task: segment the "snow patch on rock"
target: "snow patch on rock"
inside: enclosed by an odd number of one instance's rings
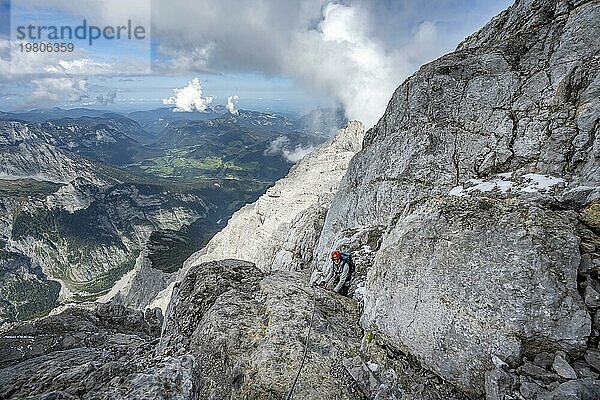
[[[545,175],[529,173],[520,176],[513,173],[502,173],[489,180],[473,179],[467,180],[464,184],[453,187],[447,194],[451,196],[463,197],[468,196],[474,192],[479,192],[483,193],[490,192],[494,192],[502,194],[537,193],[545,193],[550,191],[556,187],[564,186],[565,182],[563,178]]]

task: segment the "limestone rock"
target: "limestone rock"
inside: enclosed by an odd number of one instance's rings
[[[12,326],[4,326],[0,336],[0,351],[3,356],[0,362],[0,398],[7,399],[37,398],[42,399],[58,398],[65,399],[91,398],[104,400],[126,398],[178,399],[191,398],[193,358],[186,355],[175,357],[155,357],[153,353],[157,344],[160,326],[148,321],[141,312],[119,306],[99,304],[88,304],[77,308],[70,308],[61,313],[32,322],[19,323]]]
[[[584,357],[587,362],[591,366],[599,372],[600,372],[600,350],[596,349],[588,349]]]
[[[360,356],[355,356],[357,357],[343,359],[343,364],[347,371],[358,384],[365,396],[371,397],[371,393],[375,393],[379,387],[380,383],[375,377],[370,369],[362,360]]]
[[[367,292],[362,323],[365,328],[373,326],[395,340],[421,359],[424,364],[444,377],[468,388],[475,388],[483,380],[482,371],[493,369],[492,354],[513,364],[531,344],[552,349],[580,350],[584,348],[591,328],[590,318],[576,289],[576,275],[579,262],[578,239],[570,232],[571,216],[567,213],[561,217],[542,208],[498,200],[448,197],[435,200],[425,204],[398,221],[385,239],[367,278]],[[472,366],[460,369],[457,365]]]
[[[494,364],[497,369],[507,370],[509,367],[510,366],[498,357],[494,355],[491,359],[493,364]]]
[[[526,362],[517,369],[517,372],[523,375],[529,376],[537,381],[542,382],[548,384],[561,378],[555,373],[547,370],[534,364]]]
[[[439,375],[451,380],[475,398],[484,392],[484,371],[492,369],[490,355],[496,355],[514,365],[525,354],[563,350],[574,353],[584,351],[591,328],[590,317],[577,289],[577,271],[581,254],[577,232],[578,212],[600,198],[600,177],[598,121],[600,117],[599,70],[600,3],[592,1],[520,0],[459,46],[456,51],[426,65],[397,88],[380,122],[366,133],[363,150],[355,156],[326,217],[314,258],[321,263],[330,248],[359,231],[383,227],[384,238],[367,276],[363,328],[379,330],[395,346],[412,354]]]
[[[600,229],[600,201],[596,201],[586,207],[582,212],[582,218],[585,223],[591,227],[598,229]]]
[[[534,364],[543,368],[547,369],[551,368],[552,364],[554,360],[554,355],[550,353],[546,352],[542,352],[538,354],[534,358],[533,362]]]
[[[577,379],[577,374],[571,365],[567,361],[563,352],[557,352],[554,359],[552,366],[553,369],[557,374],[566,379]]]
[[[562,384],[550,393],[542,395],[537,398],[540,400],[595,400],[600,398],[600,381],[587,378],[579,379],[569,381]]]
[[[53,182],[67,183],[78,178],[82,178],[93,182],[99,186],[106,186],[107,182],[103,179],[96,176],[94,165],[90,162],[58,148],[52,144],[52,138],[38,126],[29,126],[25,122],[7,121],[0,121],[0,178],[5,179],[31,178]]]
[[[514,381],[510,375],[501,369],[485,372],[485,386],[486,400],[504,400],[507,394],[511,393],[513,389]]]
[[[118,304],[137,309],[143,309],[149,306],[149,302],[153,299],[157,297],[159,293],[176,279],[178,275],[176,272],[168,273],[153,268],[148,256],[147,251],[142,251],[136,260],[135,267],[130,273],[130,276],[118,282],[108,294],[98,299],[98,301],[105,302],[109,301],[114,304]],[[163,314],[166,310],[166,303],[162,308]]]
[[[585,294],[584,296],[586,305],[591,308],[599,308],[600,306],[600,293],[597,292],[592,286],[593,285],[588,285],[585,290]]]
[[[265,275],[251,263],[238,260],[223,260],[202,264],[190,270],[183,281],[175,288],[167,316],[159,353],[170,356],[189,353],[194,357],[195,397],[200,398],[223,399],[237,398],[274,399],[284,398],[300,365],[308,327],[311,320],[313,289],[307,288],[308,276],[299,273],[279,271]],[[311,399],[335,398],[340,399],[360,399],[364,396],[345,370],[341,360],[356,356],[359,348],[361,332],[357,325],[348,322],[358,318],[356,306],[351,300],[315,288],[316,304],[308,356],[294,393],[294,398]]]
[[[536,384],[532,382],[525,382],[521,383],[519,391],[520,391],[521,395],[527,399],[535,399],[541,393],[546,392],[543,388]]]
[[[308,155],[292,168],[287,176],[280,180],[255,202],[244,207],[233,215],[224,229],[214,236],[205,248],[191,256],[184,264],[184,271],[205,261],[233,258],[247,260],[255,263],[260,270],[267,271],[274,269],[295,269],[293,251],[298,246],[307,246],[303,253],[311,257],[315,240],[320,233],[320,225],[315,232],[315,222],[324,217],[323,207],[327,208],[351,159],[361,148],[364,131],[363,124],[355,121],[350,123],[328,142]]]
[[[597,372],[594,372],[587,362],[577,361],[576,361],[572,363],[573,368],[576,372],[577,373],[577,377],[582,378],[587,378],[598,379],[600,376]]]

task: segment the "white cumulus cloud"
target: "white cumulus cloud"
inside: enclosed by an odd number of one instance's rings
[[[159,51],[169,56],[171,61],[157,67],[171,72],[182,68],[194,71],[214,72],[235,70],[260,71],[267,74],[281,74],[291,78],[314,93],[328,96],[341,103],[349,119],[358,119],[371,127],[382,116],[395,88],[422,63],[440,54],[440,35],[434,22],[426,22],[411,33],[411,37],[391,49],[377,34],[378,28],[369,12],[369,7],[357,1],[345,4],[316,0],[273,2],[249,1],[241,3],[216,0],[205,0],[203,9],[210,9],[211,13],[188,9],[184,11],[178,3],[158,1],[156,5],[156,30],[162,39]]]
[[[314,150],[314,146],[304,147],[300,146],[302,145],[298,145],[292,150],[283,149],[283,155],[286,160],[291,163],[295,163],[299,161]]]
[[[395,88],[422,64],[452,50],[460,40],[480,27],[491,17],[510,4],[512,0],[459,2],[441,2],[433,0],[378,2],[366,0],[297,0],[275,1],[253,0],[204,0],[200,2],[160,0],[153,0],[152,5],[152,35],[156,38],[158,58],[153,63],[153,72],[166,75],[196,73],[253,73],[290,78],[312,94],[326,96],[342,104],[348,118],[361,120],[369,127],[382,115]],[[105,1],[79,2],[64,0],[47,0],[43,4],[77,13],[91,12],[104,22],[113,24],[117,21],[127,20],[131,14],[144,14],[148,9],[132,1],[120,7],[105,7]],[[27,60],[12,59],[15,70],[22,72],[32,70],[31,64],[46,66],[58,73],[71,74],[81,71],[103,71],[105,66],[73,60],[93,58],[84,54],[72,55],[67,65],[51,53]],[[190,95],[177,93],[166,100],[180,111],[204,109],[210,101],[194,94],[193,87]],[[0,72],[7,70],[8,63],[0,57]],[[113,65],[113,70],[128,71],[120,63]],[[23,0],[36,5],[35,0]]]
[[[239,99],[239,95],[235,95],[228,97],[228,98],[226,106],[227,110],[232,114],[237,115],[239,114],[238,110],[235,107]]]
[[[317,28],[297,34],[294,44],[295,49],[291,55],[283,60],[284,68],[304,83],[338,98],[343,105],[349,119],[360,120],[370,127],[380,118],[394,90],[399,85],[398,76],[406,76],[409,72],[403,63],[399,63],[395,54],[386,52],[385,48],[369,36],[369,22],[365,15],[354,7],[330,3],[323,9],[323,17]]]
[[[213,101],[214,97],[212,96],[202,97],[202,88],[200,80],[196,77],[189,82],[187,86],[181,89],[177,88],[173,89],[175,95],[162,100],[163,104],[169,105],[172,104],[176,106],[173,111],[176,112],[193,112],[194,110],[200,112],[205,112],[208,105]]]

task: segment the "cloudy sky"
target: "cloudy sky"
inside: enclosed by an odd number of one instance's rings
[[[463,38],[475,31],[510,4],[508,0],[393,0],[379,1],[357,0],[338,1],[324,0],[130,0],[126,1],[108,0],[0,0],[0,111],[54,106],[108,108],[119,110],[149,109],[171,104],[181,111],[200,112],[208,105],[230,103],[231,111],[240,108],[301,113],[319,106],[342,105],[351,119],[359,119],[371,125],[380,117],[394,89],[422,64],[454,49]],[[17,47],[17,26],[34,23],[38,26],[75,26],[83,20],[100,27],[123,25],[131,20],[148,34],[144,40],[108,40],[100,38],[91,46],[84,40],[75,41],[74,52],[26,54]]]

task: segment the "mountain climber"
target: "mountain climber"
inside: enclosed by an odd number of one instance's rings
[[[338,250],[334,250],[331,254],[332,263],[326,276],[320,281],[319,286],[320,286],[346,296],[348,293],[351,277],[354,270],[354,265],[350,253],[343,253]]]

